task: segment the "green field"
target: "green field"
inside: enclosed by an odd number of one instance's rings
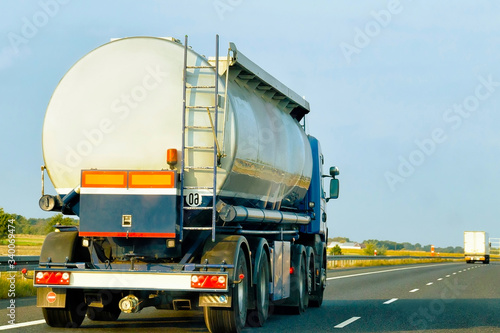
[[[15,255],[39,255],[44,240],[46,236],[44,235],[36,235],[22,234],[18,234],[15,239],[16,239],[15,246],[16,244],[15,251]],[[0,241],[0,256],[4,256],[8,255],[8,241],[5,239]]]

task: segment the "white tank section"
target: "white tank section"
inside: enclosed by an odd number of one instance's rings
[[[148,37],[135,37],[112,41],[92,51],[77,62],[60,81],[48,105],[43,128],[43,155],[48,174],[58,194],[63,195],[79,186],[81,170],[88,169],[111,170],[156,170],[169,169],[166,160],[166,150],[175,147],[179,152],[178,172],[181,168],[183,91],[184,46],[174,40]],[[219,110],[217,135],[223,156],[217,171],[217,194],[229,201],[244,205],[247,200],[262,208],[277,208],[282,204],[293,207],[305,194],[310,182],[312,167],[311,152],[307,137],[297,120],[307,113],[309,104],[239,53],[232,44],[232,57],[229,62],[220,60],[218,104]],[[193,109],[186,112],[186,125],[204,127],[186,132],[186,146],[213,146],[213,135],[207,109]],[[187,149],[185,159],[186,166],[213,166],[213,152],[205,149]],[[187,85],[196,86],[213,85],[215,72],[211,69],[187,69]],[[185,186],[211,186],[213,170],[191,169],[185,172]],[[214,91],[200,88],[187,90],[186,105],[214,105]],[[208,59],[188,49],[188,65],[209,66]]]

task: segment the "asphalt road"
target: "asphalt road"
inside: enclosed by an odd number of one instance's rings
[[[450,264],[434,264],[364,268],[331,271],[328,275],[328,286],[325,293],[325,299],[322,308],[311,308],[301,315],[288,315],[284,313],[274,313],[262,328],[254,329],[246,328],[246,332],[438,332],[500,332],[500,263],[493,263],[489,265],[457,263]],[[160,311],[148,307],[138,314],[123,314],[116,323],[94,322],[86,319],[80,329],[73,329],[72,332],[147,332],[164,331],[168,327],[169,332],[206,332],[202,313],[197,311]],[[18,327],[7,325],[7,309],[8,303],[4,300],[0,302],[0,330],[24,332],[61,332],[62,330],[48,327],[43,321],[41,311],[34,306],[34,298],[16,300],[16,323],[25,323],[30,326]]]

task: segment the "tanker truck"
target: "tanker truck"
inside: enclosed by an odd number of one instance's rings
[[[39,265],[34,274],[34,285],[37,289],[37,306],[41,308],[47,325],[55,327],[79,327],[86,316],[91,320],[116,321],[121,313],[135,313],[148,306],[161,310],[202,310],[209,332],[238,332],[245,326],[263,326],[273,307],[283,307],[285,311],[300,314],[308,307],[321,307],[326,283],[327,200],[339,197],[338,168],[330,167],[328,175],[323,174],[324,160],[318,139],[305,133],[305,115],[311,111],[308,102],[250,60],[230,42],[227,56],[219,56],[219,41],[216,37],[215,57],[207,58],[193,51],[186,36],[184,43],[174,38],[136,37],[116,39],[93,50],[74,64],[59,82],[49,102],[44,120],[42,140],[43,151],[42,184],[47,173],[57,193],[45,194],[43,185],[39,205],[43,210],[79,216],[79,227],[58,225],[46,238],[42,246]],[[328,196],[323,181],[330,181]]]

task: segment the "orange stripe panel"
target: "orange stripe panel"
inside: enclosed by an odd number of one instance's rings
[[[129,188],[175,188],[175,173],[170,171],[129,171]]]
[[[127,188],[127,171],[94,171],[90,170],[88,171],[82,171],[82,187],[86,187],[113,188]]]

